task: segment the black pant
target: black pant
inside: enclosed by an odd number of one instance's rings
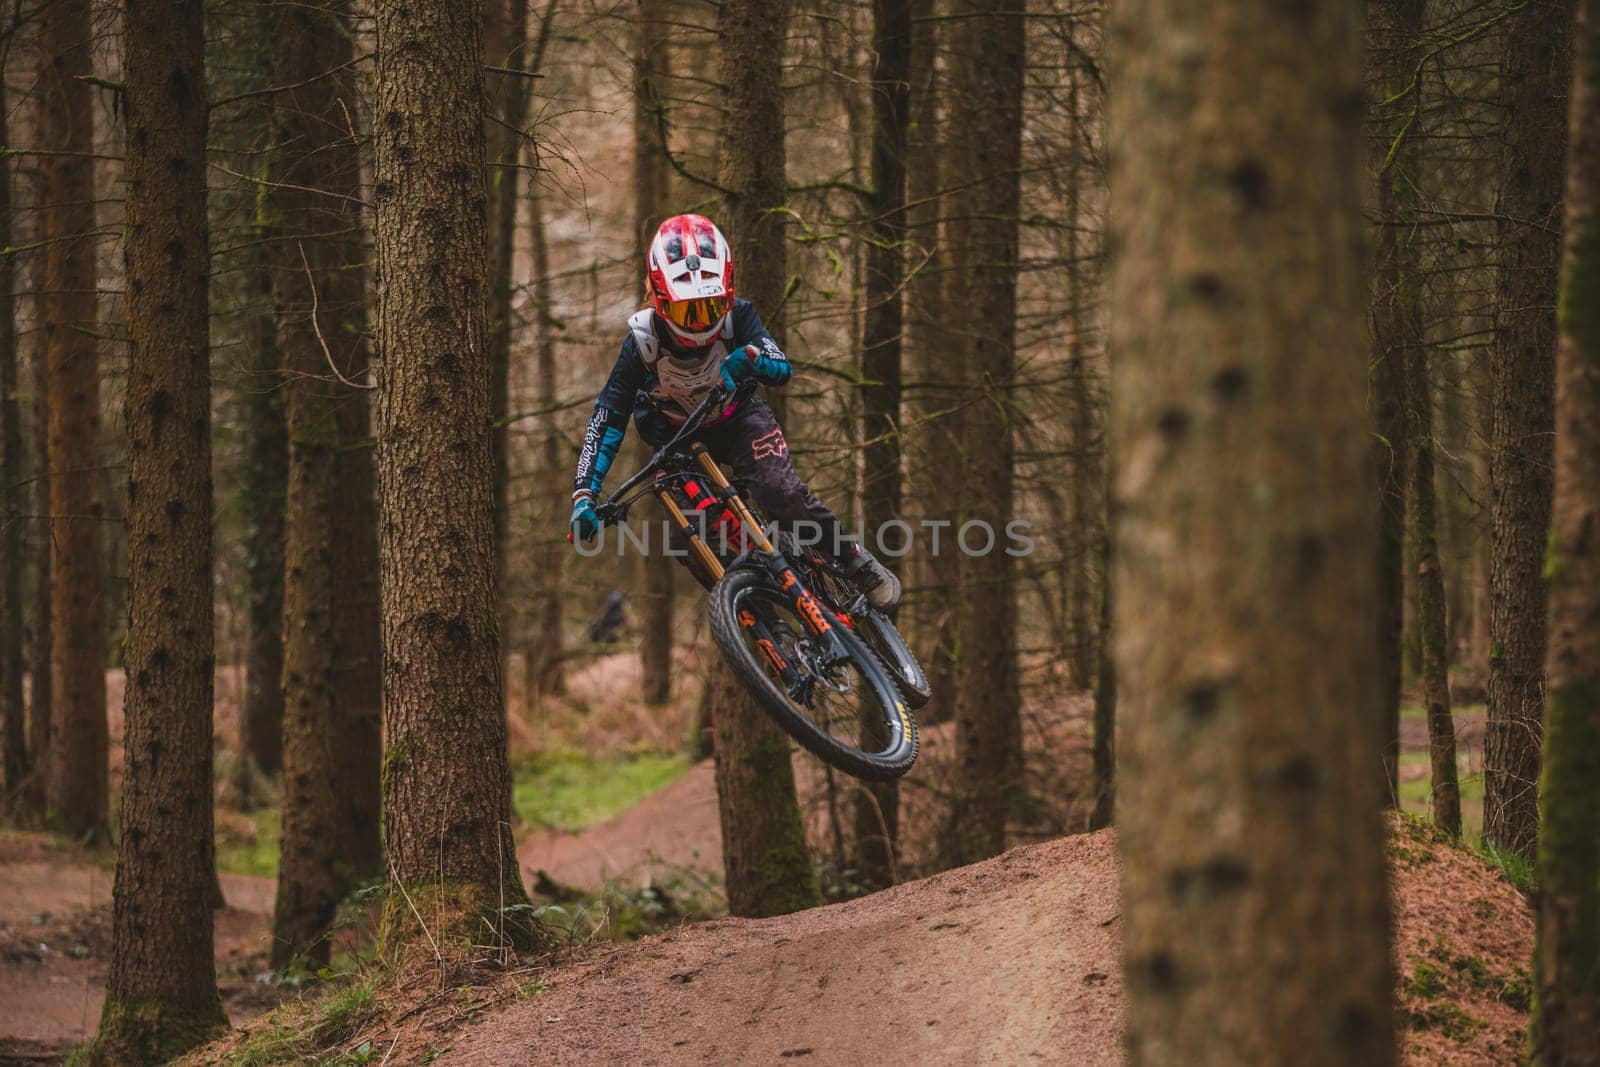
[[[819,550],[830,557],[850,555],[852,542],[848,541],[835,514],[819,500],[793,468],[787,443],[774,413],[759,395],[751,395],[726,419],[700,431],[696,436],[733,481],[748,495],[765,520],[793,530],[795,523],[810,522],[820,530]],[[647,442],[659,448],[675,432],[668,420],[654,412],[637,419],[638,430]],[[674,549],[687,549],[687,541],[680,530],[672,531]],[[686,557],[701,584],[708,584],[692,554]]]

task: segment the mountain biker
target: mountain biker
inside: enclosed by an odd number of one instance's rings
[[[594,502],[625,434],[630,412],[646,442],[659,448],[718,383],[730,392],[749,380],[770,387],[783,386],[792,375],[791,365],[750,302],[735,297],[732,251],[720,230],[706,217],[684,213],[664,221],[654,236],[647,255],[647,281],[650,306],[632,315],[617,359],[587,427],[577,465],[570,528],[575,537],[590,541],[601,529]],[[768,404],[753,392],[712,413],[696,437],[748,490],[766,519],[786,525],[809,521],[821,529],[820,549],[832,558],[876,608],[889,608],[899,600],[900,581],[855,540],[845,535],[837,517],[816,497],[793,469],[783,432]]]

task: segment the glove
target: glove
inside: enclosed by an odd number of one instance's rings
[[[754,346],[747,345],[726,356],[721,366],[721,379],[723,387],[729,393],[734,392],[739,384],[756,376],[758,353]]]
[[[602,526],[591,497],[583,495],[574,500],[569,524],[569,528],[574,536],[586,542],[593,540],[598,534]]]

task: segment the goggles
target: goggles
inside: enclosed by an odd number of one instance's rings
[[[663,313],[668,320],[681,329],[698,332],[708,329],[721,320],[728,312],[732,305],[732,296],[722,296],[663,302]]]

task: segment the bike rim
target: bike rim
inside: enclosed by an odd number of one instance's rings
[[[826,651],[826,644],[810,634],[785,597],[769,589],[754,587],[741,591],[733,602],[742,640],[776,685],[787,693],[792,707],[840,746],[868,754],[882,754],[892,750],[902,742],[888,720],[870,679],[852,658],[833,659]],[[771,639],[761,636],[763,625]]]

